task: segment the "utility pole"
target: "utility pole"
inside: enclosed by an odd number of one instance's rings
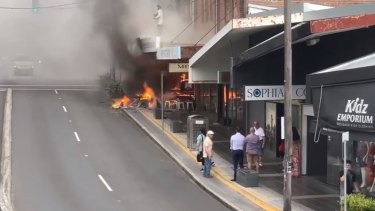
[[[164,135],[164,76],[166,73],[166,71],[161,71],[161,113],[162,125],[162,129]]]
[[[290,0],[284,0],[284,40],[285,44],[284,49],[284,91],[285,96],[284,100],[285,132],[285,141],[286,149],[284,157],[284,200],[283,211],[291,211],[292,183],[292,174],[292,154],[293,150],[292,129],[292,66],[292,56],[291,33],[291,21]]]

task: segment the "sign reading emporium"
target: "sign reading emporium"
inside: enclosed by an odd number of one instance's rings
[[[373,128],[373,116],[369,115],[368,116],[368,112],[369,104],[365,103],[364,99],[357,98],[352,100],[348,100],[346,104],[344,113],[338,113],[337,116],[337,125],[340,126],[348,127],[361,128],[369,128],[369,129]]]
[[[311,93],[314,106],[314,113],[319,115],[319,126],[336,130],[343,131],[370,132],[375,134],[375,126],[374,122],[375,110],[375,103],[373,91],[374,85],[373,83],[359,83],[355,84],[345,84],[343,85],[339,84],[333,86],[313,88]]]
[[[272,100],[283,100],[284,98],[284,86],[245,86],[245,101],[253,101]],[[306,86],[304,85],[294,85],[292,88],[292,99],[297,99],[302,100],[306,99]]]

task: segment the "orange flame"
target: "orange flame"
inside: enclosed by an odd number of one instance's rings
[[[125,107],[129,105],[130,101],[130,99],[126,96],[124,96],[124,97],[120,99],[116,99],[112,105],[112,108],[117,109],[121,107]]]
[[[228,95],[229,93],[228,99],[231,100],[236,99],[237,97],[237,95],[235,91],[233,90],[229,90],[229,91]],[[227,88],[228,87],[224,86],[224,97],[223,95],[224,99],[225,104],[227,101]]]
[[[144,87],[144,91],[143,94],[142,94],[140,99],[143,100],[147,100],[148,102],[148,107],[150,108],[154,108],[156,105],[156,96],[154,91],[151,87],[150,88],[146,82],[144,82],[143,87]]]

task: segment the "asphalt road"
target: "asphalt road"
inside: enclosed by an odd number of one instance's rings
[[[151,140],[130,120],[118,112],[110,109],[104,98],[96,92],[78,91],[51,91],[14,91],[13,98],[13,120],[12,127],[13,148],[12,178],[15,210],[20,211],[64,211],[73,210],[82,211],[153,210],[170,211],[212,210],[219,211],[228,209],[215,199],[200,188]]]

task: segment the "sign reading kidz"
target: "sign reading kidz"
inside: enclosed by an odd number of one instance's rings
[[[283,100],[284,98],[284,86],[245,86],[245,101],[254,101],[273,100]],[[294,85],[292,88],[292,99],[297,99],[302,100],[306,99],[306,86],[304,85]]]
[[[337,116],[337,125],[340,126],[348,127],[363,128],[373,129],[374,125],[373,124],[373,116],[367,114],[368,112],[369,104],[365,103],[364,99],[357,98],[352,100],[348,100],[346,104],[344,113],[338,113]]]
[[[319,125],[323,127],[341,131],[369,132],[374,133],[375,129],[374,119],[375,113],[375,104],[373,91],[374,87],[374,83],[355,83],[357,84],[343,85],[339,84],[339,85],[316,88],[312,88],[312,96],[314,107],[314,112],[319,113]]]

